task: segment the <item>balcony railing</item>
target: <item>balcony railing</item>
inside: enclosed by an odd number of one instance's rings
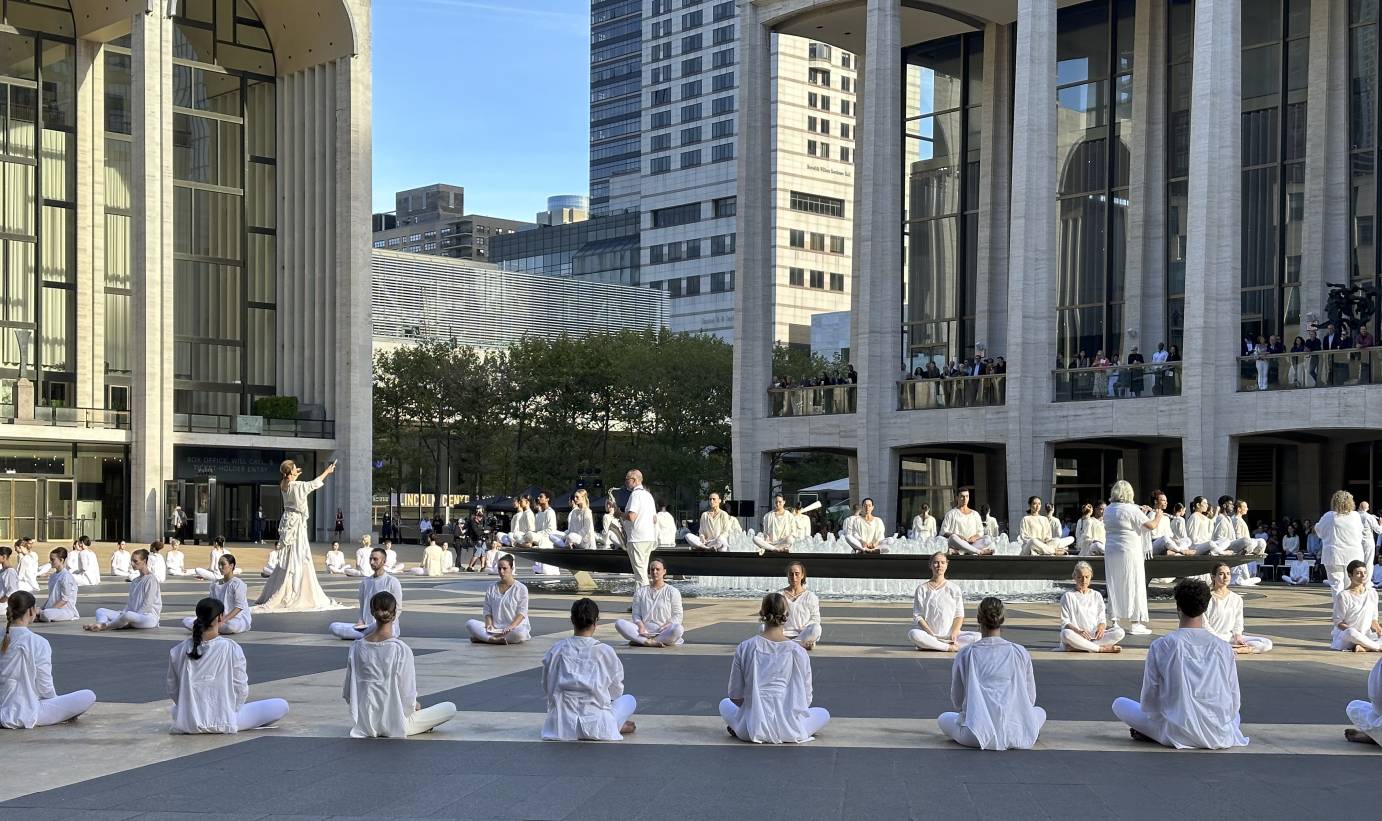
[[[1159,396],[1178,396],[1181,392],[1181,367],[1179,363],[1159,363],[1161,364],[1123,365],[1089,368],[1060,369],[1053,371],[1054,402],[1147,398]]]
[[[174,414],[173,428],[179,432],[274,436],[329,439],[334,438],[334,420],[294,420],[272,419],[254,416],[239,416],[212,414]]]
[[[857,406],[857,386],[852,384],[812,387],[786,388],[769,388],[771,415],[775,417],[795,417],[855,413]]]
[[[40,426],[83,429],[111,429],[126,430],[130,429],[130,412],[95,408],[35,406],[33,419],[20,422],[16,418],[16,406],[12,404],[0,405],[0,424],[30,424]]]
[[[1005,404],[1006,374],[985,375],[944,378],[921,378],[904,380],[898,383],[898,409],[902,411],[996,406]]]
[[[1382,347],[1268,355],[1259,360],[1254,356],[1241,357],[1238,391],[1286,390],[1357,385],[1382,384]]]

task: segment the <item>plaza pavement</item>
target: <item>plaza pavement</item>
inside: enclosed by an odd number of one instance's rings
[[[285,697],[292,711],[277,727],[230,736],[170,736],[165,681],[168,648],[186,636],[177,623],[206,591],[202,581],[168,579],[161,629],[85,635],[77,622],[37,627],[53,646],[55,684],[60,692],[89,687],[97,693],[97,707],[74,723],[3,735],[8,762],[0,771],[0,820],[438,818],[479,819],[1003,819],[1299,819],[1352,798],[1367,806],[1382,773],[1382,749],[1344,742],[1344,704],[1365,695],[1367,673],[1377,657],[1328,651],[1329,607],[1325,589],[1257,588],[1245,591],[1248,632],[1271,637],[1277,648],[1266,656],[1239,656],[1248,748],[1222,752],[1175,752],[1131,741],[1108,707],[1116,695],[1137,696],[1148,637],[1130,638],[1120,656],[1095,656],[1055,651],[1055,603],[1013,603],[1004,635],[1033,651],[1039,702],[1050,715],[1035,751],[995,753],[962,749],[938,734],[934,718],[949,707],[950,656],[918,653],[906,642],[910,603],[823,601],[824,640],[812,655],[816,705],[830,709],[832,723],[810,745],[774,747],[743,744],[728,737],[715,709],[725,690],[733,647],[755,630],[756,600],[686,598],[687,645],[666,651],[622,646],[610,623],[627,608],[627,596],[597,595],[604,620],[595,635],[615,645],[626,668],[625,689],[638,698],[638,732],[621,743],[540,743],[544,704],[539,684],[541,655],[566,633],[571,593],[546,591],[519,570],[532,591],[533,640],[515,647],[476,646],[463,639],[465,619],[478,617],[488,577],[470,573],[433,580],[404,574],[403,634],[416,653],[420,702],[454,701],[461,713],[433,733],[408,740],[352,740],[341,689],[347,644],[325,634],[326,623],[353,618],[352,611],[256,616],[252,632],[235,637],[247,654],[252,698]],[[122,604],[126,584],[106,578],[79,598],[82,615]],[[253,599],[261,585],[262,549],[237,547]],[[353,606],[358,580],[318,574],[329,594]],[[1160,635],[1175,625],[1171,603],[1153,601],[1154,630]],[[206,565],[206,547],[188,546],[188,566]],[[412,563],[420,551],[404,547],[401,558]]]

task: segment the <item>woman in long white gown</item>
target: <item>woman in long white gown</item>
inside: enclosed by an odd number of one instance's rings
[[[1126,480],[1120,480],[1113,485],[1104,515],[1107,538],[1105,549],[1105,574],[1110,608],[1114,624],[1124,621],[1131,623],[1126,629],[1130,635],[1150,635],[1146,585],[1145,558],[1147,541],[1163,515],[1161,510],[1147,512],[1151,509],[1133,504],[1134,495],[1132,486]]]
[[[1366,556],[1360,555],[1363,530],[1363,521],[1356,511],[1353,494],[1340,489],[1331,496],[1331,510],[1323,515],[1315,524],[1314,531],[1322,540],[1320,559],[1327,573],[1330,586],[1336,595],[1349,584],[1349,575],[1346,569],[1352,560],[1367,560]]]
[[[1204,617],[1205,628],[1229,643],[1236,653],[1247,653],[1258,654],[1270,651],[1274,645],[1269,638],[1244,634],[1244,608],[1242,596],[1229,589],[1231,571],[1227,563],[1217,563],[1211,571],[1211,595],[1209,605]]]
[[[279,525],[280,547],[279,563],[266,583],[254,609],[258,613],[315,611],[339,609],[346,606],[326,596],[319,583],[312,559],[308,528],[309,513],[308,496],[323,486],[325,480],[335,472],[336,462],[330,463],[319,477],[310,481],[300,481],[301,469],[291,460],[285,460],[280,465],[283,512]]]

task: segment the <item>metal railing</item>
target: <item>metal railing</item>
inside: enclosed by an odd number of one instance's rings
[[[788,388],[769,388],[770,412],[773,417],[792,417],[855,413],[857,408],[857,386],[853,384],[810,387]]]
[[[35,406],[33,420],[17,421],[17,407],[12,404],[0,405],[0,424],[29,424],[54,427],[86,429],[107,429],[130,430],[130,412],[120,411],[98,408]]]
[[[1180,363],[1160,363],[1158,364],[1126,365],[1086,368],[1060,369],[1053,371],[1054,401],[1061,402],[1142,398],[1180,395],[1182,370]]]
[[[214,414],[179,413],[174,415],[173,428],[179,432],[274,436],[334,439],[334,420],[289,420]],[[246,424],[252,420],[254,424]]]
[[[1260,359],[1255,356],[1240,357],[1239,392],[1274,390],[1287,390],[1358,385],[1382,384],[1382,347],[1376,347],[1267,355]]]
[[[998,406],[1004,405],[1006,393],[1006,373],[974,376],[908,379],[898,383],[898,409],[903,411]]]

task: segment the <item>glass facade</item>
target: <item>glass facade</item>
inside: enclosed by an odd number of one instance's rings
[[[174,409],[180,413],[236,414],[250,412],[253,397],[276,393],[277,303],[275,69],[268,34],[247,0],[183,0],[174,21],[173,66],[175,370]]]
[[[983,34],[967,34],[921,44],[904,51],[905,92],[904,157],[904,357],[910,371],[934,361],[939,366],[974,354],[979,230],[978,223],[983,86]]]
[[[1134,0],[1097,0],[1059,10],[1057,42],[1057,202],[1058,209],[1057,354],[1062,362],[1072,362],[1080,352],[1119,354],[1124,323],[1123,309],[1127,248],[1129,162],[1128,140],[1131,126],[1134,19]]]
[[[127,396],[132,372],[131,347],[131,297],[133,193],[132,189],[133,153],[131,109],[132,105],[132,71],[129,35],[104,47],[104,153],[105,163],[104,196],[105,284],[104,376],[106,387],[106,408],[128,410]]]
[[[1310,9],[1309,0],[1262,0],[1244,7],[1242,19],[1242,253],[1241,314],[1242,334],[1246,339],[1276,334],[1289,339],[1300,330],[1300,280],[1303,224]]]
[[[637,173],[640,169],[642,66],[642,0],[592,0],[591,5],[590,112],[590,191],[589,210],[592,215],[605,214],[609,209],[610,178],[619,174]]]
[[[1168,345],[1184,347],[1185,278],[1188,231],[1188,179],[1194,32],[1194,0],[1170,0],[1167,5],[1167,71],[1166,88],[1167,100],[1166,163],[1167,175],[1166,198],[1166,297],[1167,301],[1165,339]]]
[[[639,285],[639,211],[630,211],[563,225],[542,227],[496,236],[490,242],[490,259],[504,270],[564,277],[577,277],[594,281],[630,285]]]
[[[1354,283],[1378,285],[1381,274],[1376,248],[1377,215],[1379,211],[1379,190],[1377,185],[1379,108],[1377,99],[1379,76],[1378,0],[1356,0],[1350,4],[1349,61],[1349,133],[1351,182],[1350,193],[1350,226],[1351,278]],[[1378,333],[1375,317],[1374,336]]]

